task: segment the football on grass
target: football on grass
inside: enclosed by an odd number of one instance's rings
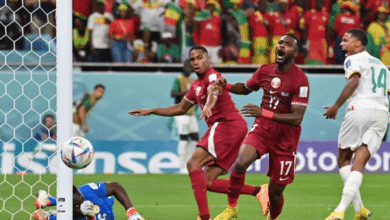
[[[86,139],[82,137],[73,137],[66,141],[62,147],[61,152],[61,157],[63,162],[69,167],[73,169],[82,169],[88,166],[91,162],[93,158],[94,154],[94,150],[92,144]]]

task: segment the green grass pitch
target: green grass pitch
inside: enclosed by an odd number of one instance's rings
[[[191,188],[188,176],[175,174],[154,175],[148,174],[141,175],[131,174],[115,174],[113,175],[74,175],[74,184],[78,186],[85,183],[103,181],[117,181],[123,185],[131,198],[133,204],[146,220],[195,220],[197,215],[197,206]],[[285,189],[285,205],[280,220],[295,219],[311,219],[315,220],[324,219],[337,205],[340,199],[342,190],[342,182],[338,174],[297,174],[294,182]],[[19,176],[15,175],[2,175],[0,181],[0,220],[6,220],[11,219],[11,213],[16,213],[13,219],[22,220],[30,219],[28,212],[32,213],[35,208],[33,203],[35,199],[30,193],[34,194],[40,189],[49,189],[51,194],[56,194],[56,185],[46,185],[55,179],[55,175],[44,175],[40,178],[36,175]],[[365,174],[361,190],[364,205],[373,212],[372,220],[390,219],[390,198],[390,174]],[[239,213],[238,220],[267,219],[261,215],[260,207],[254,196],[242,195],[239,201]],[[213,218],[225,209],[227,202],[226,195],[209,192],[208,197],[211,214]],[[246,183],[257,185],[267,183],[270,179],[264,174],[247,174]],[[114,207],[117,220],[126,220],[124,208],[116,201]],[[352,220],[354,215],[352,204],[346,212],[345,219]],[[23,209],[19,210],[23,199]],[[31,189],[30,185],[38,181]],[[221,178],[229,178],[228,174]]]

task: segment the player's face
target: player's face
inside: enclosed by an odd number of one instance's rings
[[[192,66],[195,73],[199,74],[203,74],[210,66],[210,58],[208,54],[204,52],[200,49],[195,49],[190,52],[190,63]]]
[[[340,44],[340,45],[345,52],[346,52],[346,56],[352,55],[355,54],[355,48],[357,39],[350,33],[345,33]]]
[[[283,36],[278,43],[276,47],[276,58],[275,60],[277,64],[282,65],[286,64],[294,60],[298,53],[297,48],[297,43],[295,39],[293,37],[289,36]]]
[[[49,117],[45,118],[45,125],[47,128],[51,128],[54,124],[54,119],[52,117]]]
[[[96,99],[99,99],[103,97],[105,90],[102,88],[100,87],[94,90],[94,95]]]

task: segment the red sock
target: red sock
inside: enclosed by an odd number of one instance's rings
[[[233,168],[230,176],[228,188],[228,194],[227,192],[228,198],[228,205],[231,207],[236,207],[240,193],[245,181],[245,173],[241,174],[237,174]]]
[[[193,190],[198,207],[199,211],[199,214],[202,220],[209,220],[210,216],[210,215],[207,198],[207,181],[203,170],[199,169],[190,172],[189,174]]]
[[[270,203],[270,215],[271,219],[274,219],[278,217],[282,211],[284,203],[284,198],[283,194],[279,201],[277,205],[274,208],[271,202]]]
[[[229,180],[225,179],[218,179],[213,181],[211,186],[207,189],[210,191],[214,192],[227,194],[228,192],[228,188]],[[254,195],[255,197],[259,191],[262,189],[258,186],[248,185],[244,184],[240,191],[240,194]]]

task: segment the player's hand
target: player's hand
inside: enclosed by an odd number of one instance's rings
[[[89,128],[87,124],[83,124],[82,126],[82,130],[87,133],[89,132]]]
[[[217,89],[222,90],[226,87],[227,83],[227,82],[226,78],[218,78],[214,83],[214,85]]]
[[[146,116],[151,114],[152,112],[152,110],[148,109],[136,109],[138,110],[133,110],[128,112],[128,114],[136,116]]]
[[[210,107],[205,106],[200,117],[200,120],[204,119],[206,120],[210,117],[212,116],[212,112]]]
[[[138,213],[136,213],[134,214],[130,216],[129,216],[128,220],[146,220]]]
[[[337,116],[338,108],[333,105],[334,106],[324,106],[324,109],[326,109],[326,111],[323,115],[327,118],[325,119],[337,119]]]
[[[90,201],[86,200],[80,205],[80,209],[83,214],[84,215],[88,217],[93,218],[95,217],[94,204]]]
[[[245,117],[257,117],[261,116],[261,111],[262,111],[260,107],[256,105],[254,105],[250,103],[247,103],[249,104],[243,106],[243,107],[240,111],[241,114]]]

